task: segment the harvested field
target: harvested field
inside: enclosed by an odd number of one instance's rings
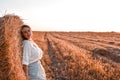
[[[120,33],[112,32],[61,32],[43,32],[33,31],[33,39],[44,52],[44,53],[43,57],[41,61],[43,66],[44,66],[47,77],[47,80],[120,80]],[[22,55],[21,48],[20,43],[21,45],[21,37],[19,32],[20,28],[20,27],[23,23],[21,19],[17,16],[13,15],[7,15],[5,16],[0,18],[0,80],[26,80],[25,77],[22,67],[21,61]]]
[[[42,61],[42,63],[45,69],[47,76],[48,80],[120,80],[120,45],[119,47],[120,39],[120,33],[110,32],[87,32],[40,32],[34,31],[34,35],[33,38],[38,45],[44,50],[44,55]]]

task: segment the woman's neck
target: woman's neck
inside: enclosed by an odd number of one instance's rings
[[[33,41],[32,38],[30,38],[27,40]]]

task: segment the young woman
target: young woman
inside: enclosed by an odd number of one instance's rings
[[[31,28],[27,25],[23,25],[22,27],[21,25],[21,35],[23,39],[22,44],[23,42],[23,55],[22,59],[23,69],[25,73],[27,80],[46,80],[46,76],[45,71],[40,61],[41,57],[42,59],[43,52],[38,46],[32,39],[32,32]]]

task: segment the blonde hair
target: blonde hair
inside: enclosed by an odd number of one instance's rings
[[[24,37],[26,36],[24,36],[22,31],[24,27],[25,28],[26,27],[31,29],[31,27],[27,25],[22,25],[21,28],[21,36],[23,40],[28,40],[28,39]]]

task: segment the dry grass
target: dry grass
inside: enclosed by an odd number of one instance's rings
[[[0,80],[25,80],[25,77],[23,73],[21,61],[21,46],[20,48],[21,39],[19,31],[20,31],[20,27],[23,23],[21,19],[18,16],[14,15],[6,15],[1,18],[0,19]]]
[[[34,32],[34,39],[44,51],[44,56],[42,60],[42,62],[44,65],[48,80],[119,80],[120,78],[120,58],[119,53],[120,55],[120,49],[118,45],[114,44],[112,43],[114,43],[120,39],[119,37],[117,40],[118,35],[120,35],[119,33],[87,33],[75,32],[77,33],[69,32],[70,33],[64,32]],[[108,39],[106,38],[109,37]],[[96,37],[97,35],[97,39]]]

